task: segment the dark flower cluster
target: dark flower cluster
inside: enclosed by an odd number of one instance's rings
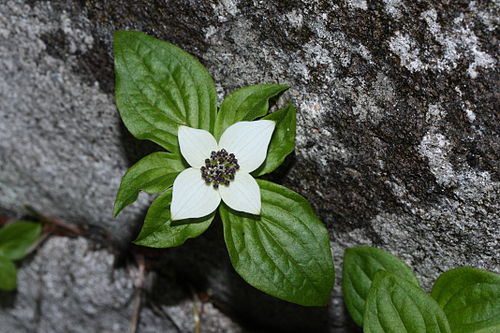
[[[224,149],[220,149],[222,150],[216,152],[212,150],[210,158],[205,160],[205,166],[201,167],[202,178],[205,180],[206,184],[213,184],[214,189],[216,189],[221,185],[229,185],[230,181],[234,180],[236,171],[240,168],[238,162],[233,153],[229,153]]]

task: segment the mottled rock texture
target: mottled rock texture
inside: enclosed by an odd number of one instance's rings
[[[132,2],[126,0],[108,1],[5,1],[0,2],[0,207],[9,215],[22,214],[21,204],[28,203],[48,214],[70,221],[100,226],[125,245],[139,226],[148,198],[144,197],[117,221],[111,220],[111,207],[122,173],[134,162],[157,147],[133,139],[121,125],[113,100],[112,33],[119,29],[138,29],[178,45],[200,58],[214,77],[221,98],[230,91],[252,83],[286,83],[292,87],[276,104],[291,98],[298,108],[297,153],[272,177],[308,198],[330,231],[338,275],[344,247],[370,245],[383,248],[403,258],[416,272],[426,289],[442,271],[464,264],[497,271],[499,266],[499,140],[497,28],[500,8],[497,1],[325,1],[187,0]],[[268,297],[246,286],[232,271],[223,247],[220,227],[216,223],[207,234],[165,254],[164,260],[200,288],[208,290],[224,310],[254,326],[285,330],[347,331],[338,284],[329,309],[302,309]]]
[[[141,280],[139,271],[133,262],[124,262],[122,266],[117,266],[117,257],[113,250],[100,247],[83,238],[74,239],[54,236],[47,240],[34,256],[25,260],[18,272],[18,293],[1,293],[0,304],[0,332],[22,333],[37,332],[77,333],[128,332],[131,326],[132,314],[135,310],[134,301]],[[193,332],[197,323],[207,333],[224,333],[237,332],[241,329],[210,303],[200,303],[185,286],[178,282],[173,274],[159,276],[151,272],[141,278],[144,282],[142,292],[147,300],[140,309],[137,327],[137,332]],[[195,315],[194,308],[198,309],[198,319]]]

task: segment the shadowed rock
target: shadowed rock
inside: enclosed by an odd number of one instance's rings
[[[18,273],[18,288],[16,293],[1,292],[0,332],[40,332],[126,332],[130,330],[132,314],[135,310],[134,300],[140,272],[132,262],[122,267],[116,267],[116,256],[111,249],[100,248],[85,238],[72,239],[54,236],[45,242],[33,258],[29,258],[24,261]],[[209,303],[194,302],[193,297],[187,288],[177,281],[174,274],[162,275],[146,273],[144,292],[147,296],[141,308],[137,326],[138,332],[156,332],[160,329],[165,332],[193,332],[196,324],[193,308],[198,308],[201,313],[200,324],[204,332],[231,332],[240,331],[239,327]],[[156,285],[169,287],[160,289],[162,294],[149,296],[155,289]]]

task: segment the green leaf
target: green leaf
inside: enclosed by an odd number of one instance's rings
[[[342,287],[345,305],[354,321],[359,325],[363,327],[363,316],[365,309],[365,303],[373,280],[376,273],[381,270],[392,273],[405,279],[418,286],[418,282],[412,270],[402,261],[397,257],[381,249],[365,246],[350,248],[345,250],[343,262]]]
[[[16,283],[17,277],[16,268],[14,264],[11,260],[4,256],[0,256],[0,289],[9,291],[16,288]]]
[[[263,118],[264,119],[276,121],[276,127],[273,133],[269,147],[266,159],[260,167],[252,173],[256,177],[269,173],[273,171],[282,164],[287,155],[289,155],[295,149],[296,121],[296,114],[294,106],[290,103],[287,107],[274,112]]]
[[[436,281],[432,289],[432,296],[444,310],[448,318],[452,331],[459,333],[477,332],[481,330],[481,332],[500,332],[500,275],[474,268],[466,267],[461,267],[443,273]]]
[[[309,203],[302,197],[296,193],[282,186],[262,180],[257,180],[261,190],[262,202],[261,216],[254,216],[234,211],[224,204],[220,205],[220,213],[223,223],[225,240],[231,261],[236,271],[251,285],[269,294],[287,301],[307,306],[316,306],[325,305],[330,299],[334,278],[333,263],[328,233],[325,227],[315,216]]]
[[[413,283],[396,275],[383,271],[379,271],[375,276],[367,298],[363,329],[365,333],[387,333],[391,332],[406,333],[441,333],[450,332],[450,328],[446,316],[435,300],[423,291]]]
[[[205,67],[192,56],[174,45],[159,40],[140,32],[130,31],[117,31],[114,36],[115,75],[116,79],[115,88],[116,102],[122,119],[128,129],[136,138],[150,140],[173,152],[178,150],[177,131],[179,125],[183,125],[213,131],[216,114],[216,93],[213,81]]]
[[[177,176],[185,167],[180,157],[175,154],[163,152],[157,152],[146,156],[136,163],[126,172],[122,179],[115,203],[113,215],[115,218],[124,208],[137,200],[138,195],[140,190],[150,193],[159,193],[164,191],[172,185]]]
[[[41,230],[40,224],[28,222],[17,222],[0,229],[0,255],[11,260],[15,260],[23,258],[26,251],[39,237]]]
[[[268,112],[269,104],[269,99],[277,95],[289,87],[285,85],[269,84],[262,84],[244,87],[233,92],[226,97],[221,105],[220,110],[217,116],[214,133],[217,141],[226,128],[235,123],[241,121],[250,121],[263,116]]]
[[[172,190],[170,189],[158,197],[154,201],[148,210],[143,227],[134,243],[139,245],[157,248],[165,248],[178,246],[183,244],[187,239],[196,237],[203,233],[210,225],[216,212],[205,217],[201,218],[185,220],[180,224],[172,223],[170,216],[170,205],[172,197]]]

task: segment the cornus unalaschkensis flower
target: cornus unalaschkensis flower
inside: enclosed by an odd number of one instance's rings
[[[275,127],[275,122],[270,120],[259,120],[257,121],[240,121],[227,128],[221,136],[219,142],[208,131],[182,126],[178,130],[178,137],[181,154],[191,167],[186,169],[179,174],[174,181],[171,208],[171,220],[177,220],[203,217],[213,212],[219,206],[221,199],[228,206],[234,210],[258,215],[261,209],[260,187],[250,173],[258,168],[265,160],[271,137]]]

